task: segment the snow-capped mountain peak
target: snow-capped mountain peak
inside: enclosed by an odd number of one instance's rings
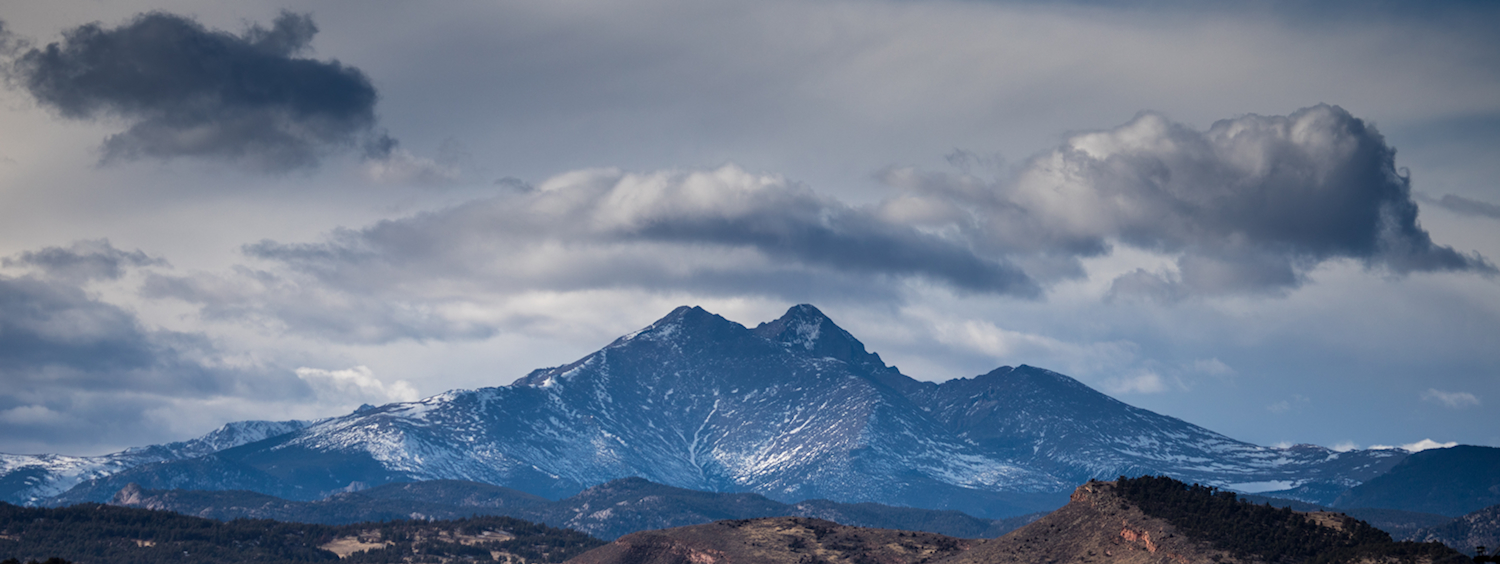
[[[303,499],[394,481],[449,478],[493,483],[556,499],[617,478],[637,476],[670,486],[719,491],[751,491],[788,502],[812,498],[958,509],[988,517],[1047,509],[1084,479],[1159,472],[1190,481],[1221,485],[1255,482],[1354,484],[1399,462],[1401,453],[1363,451],[1326,457],[1325,449],[1277,449],[1240,442],[1174,418],[1129,406],[1061,374],[1024,365],[942,383],[920,382],[903,375],[812,305],[797,305],[780,317],[751,329],[697,307],[680,307],[648,326],[570,364],[533,371],[508,386],[448,392],[419,401],[367,408],[271,439],[197,459],[128,470],[94,483],[69,499],[108,498],[129,480],[146,486],[252,490]]]

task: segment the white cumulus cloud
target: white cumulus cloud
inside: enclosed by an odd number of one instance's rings
[[[1417,452],[1430,449],[1447,448],[1457,446],[1458,442],[1452,442],[1440,443],[1429,438],[1417,442],[1400,445],[1400,448],[1412,452]]]
[[[1421,398],[1425,401],[1441,404],[1449,408],[1458,409],[1476,406],[1480,404],[1479,398],[1473,394],[1468,392],[1451,392],[1430,388],[1421,394]]]
[[[411,401],[420,399],[416,389],[406,381],[400,380],[387,384],[376,378],[372,370],[365,366],[356,366],[351,368],[340,370],[330,370],[302,367],[295,370],[296,375],[310,386],[320,398],[344,404],[357,405],[361,403],[381,403]]]

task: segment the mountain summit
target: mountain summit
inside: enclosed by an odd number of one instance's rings
[[[680,307],[656,322],[574,362],[533,372],[505,387],[452,391],[415,402],[372,407],[194,460],[146,465],[82,484],[58,501],[105,501],[129,481],[148,488],[247,489],[299,500],[396,481],[462,479],[505,486],[556,499],[613,479],[634,476],[677,487],[726,492],[757,492],[784,502],[815,498],[962,510],[991,518],[1056,507],[1084,479],[1159,472],[1210,485],[1273,481],[1334,483],[1348,488],[1384,471],[1405,455],[1398,451],[1333,452],[1319,447],[1276,449],[1240,442],[1182,421],[1126,405],[1063,375],[1033,367],[1003,367],[975,378],[936,383],[916,381],[900,373],[812,305],[797,305],[780,318],[751,329],[697,307]]]

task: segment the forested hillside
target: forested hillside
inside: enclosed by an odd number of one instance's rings
[[[90,504],[55,509],[27,508],[0,503],[0,559],[37,560],[60,558],[78,563],[145,564],[158,562],[220,564],[291,562],[329,562],[370,563],[403,562],[442,563],[456,560],[548,564],[561,562],[604,543],[584,534],[506,517],[480,517],[441,521],[408,520],[342,525],[323,525],[242,519],[224,522],[161,511]]]
[[[1233,493],[1195,484],[1190,485],[1165,477],[1144,476],[1137,478],[1119,478],[1115,487],[1117,495],[1140,508],[1146,514],[1167,521],[1184,534],[1205,541],[1242,559],[1257,558],[1273,564],[1284,563],[1316,564],[1392,558],[1403,561],[1428,561],[1435,564],[1468,562],[1467,557],[1440,543],[1394,542],[1387,533],[1346,515],[1328,512],[1307,513],[1244,502]]]

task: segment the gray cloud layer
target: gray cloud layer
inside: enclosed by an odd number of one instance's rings
[[[73,242],[69,247],[48,247],[33,251],[25,251],[16,256],[0,259],[0,266],[29,266],[39,269],[49,277],[77,283],[93,280],[115,280],[123,276],[127,268],[144,266],[165,265],[165,261],[147,255],[139,250],[127,252],[115,248],[105,239]]]
[[[1175,271],[1128,273],[1114,280],[1111,294],[1172,301],[1194,296],[1283,292],[1306,282],[1309,271],[1327,260],[1349,259],[1399,275],[1424,271],[1495,271],[1484,259],[1435,244],[1417,222],[1408,179],[1396,173],[1393,151],[1370,126],[1334,106],[1315,106],[1284,117],[1247,116],[1217,123],[1199,132],[1149,113],[1115,129],[1077,135],[1055,150],[1037,156],[1004,182],[893,168],[884,177],[905,193],[872,206],[851,206],[775,176],[752,174],[730,165],[716,170],[630,174],[608,169],[563,174],[536,187],[507,185],[497,196],[365,227],[339,230],[318,243],[261,242],[244,247],[245,254],[272,266],[263,270],[245,268],[233,275],[154,275],[146,285],[147,294],[198,303],[207,317],[246,320],[341,341],[484,338],[497,328],[473,312],[519,292],[557,292],[619,288],[731,295],[767,295],[794,300],[896,296],[914,278],[965,292],[1032,298],[1060,279],[1083,276],[1081,259],[1109,254],[1119,244],[1176,256]]]
[[[752,175],[733,166],[710,171],[668,172],[639,175],[602,170],[565,175],[536,191],[471,203],[442,212],[377,225],[357,232],[339,232],[331,244],[291,245],[263,242],[246,248],[252,256],[280,261],[327,279],[343,276],[334,269],[348,262],[378,265],[398,271],[406,266],[447,261],[437,273],[493,262],[467,253],[475,249],[494,252],[502,241],[522,248],[546,242],[623,247],[646,245],[753,250],[768,264],[869,276],[921,276],[971,291],[1034,296],[1038,288],[1023,272],[1003,260],[977,256],[963,244],[880,218],[864,210],[820,196],[805,187],[774,176]],[[563,277],[535,278],[545,287],[577,287],[576,274],[588,278],[586,285],[672,286],[683,270],[695,274],[707,269],[688,263],[670,266],[678,257],[664,256],[650,264],[630,267],[623,262],[590,274],[575,271]]]
[[[101,300],[78,286],[89,281],[118,279],[126,269],[163,263],[138,251],[124,252],[103,241],[84,241],[66,247],[52,247],[4,259],[5,267],[26,266],[36,270],[20,276],[0,275],[0,397],[0,428],[10,435],[5,444],[67,444],[81,439],[92,444],[133,443],[142,432],[159,436],[161,423],[147,421],[152,410],[165,408],[182,399],[202,400],[219,397],[264,398],[301,398],[312,391],[288,370],[273,370],[259,365],[234,363],[203,335],[147,328],[131,311]]]
[[[1436,205],[1457,213],[1473,216],[1486,217],[1493,219],[1500,219],[1500,205],[1481,201],[1450,194],[1446,194],[1439,199],[1430,201]]]
[[[17,81],[41,103],[72,119],[123,118],[131,124],[128,129],[103,141],[104,160],[148,158],[207,157],[230,160],[254,169],[280,171],[312,166],[328,154],[364,143],[379,158],[389,153],[395,141],[375,131],[376,91],[362,71],[336,62],[301,58],[317,29],[308,16],[282,12],[269,30],[255,25],[241,35],[208,29],[186,17],[157,12],[144,14],[114,29],[91,23],[66,31],[64,41],[21,53],[12,70]]]
[[[1149,112],[1113,130],[1076,135],[1059,148],[1031,160],[1015,179],[991,184],[972,177],[893,170],[886,174],[889,183],[908,190],[907,196],[886,203],[887,214],[934,226],[951,226],[970,234],[975,243],[998,252],[1092,256],[1106,253],[1113,243],[1180,255],[1175,273],[1134,272],[1116,281],[1117,293],[1173,297],[1284,290],[1301,285],[1310,269],[1329,259],[1353,259],[1400,274],[1422,271],[1495,271],[1483,258],[1435,244],[1417,222],[1418,207],[1412,199],[1409,180],[1396,172],[1394,151],[1372,127],[1336,106],[1319,105],[1284,116],[1249,116],[1216,122],[1208,131],[1196,131]]]
[[[335,340],[380,342],[404,338],[471,338],[489,336],[494,328],[451,310],[514,293],[620,288],[654,291],[683,290],[718,295],[776,295],[794,299],[812,296],[889,296],[893,285],[911,277],[930,280],[969,292],[1035,297],[1040,287],[1019,268],[1000,257],[977,256],[965,243],[879,218],[866,209],[845,205],[775,176],[755,175],[731,166],[705,171],[628,174],[612,170],[581,171],[560,176],[535,189],[508,187],[496,196],[438,211],[382,222],[360,230],[339,230],[322,243],[290,244],[266,241],[244,247],[246,254],[277,266],[269,270],[244,269],[232,276],[153,276],[146,284],[148,296],[180,298],[200,305],[208,317],[241,319],[318,334]]]

